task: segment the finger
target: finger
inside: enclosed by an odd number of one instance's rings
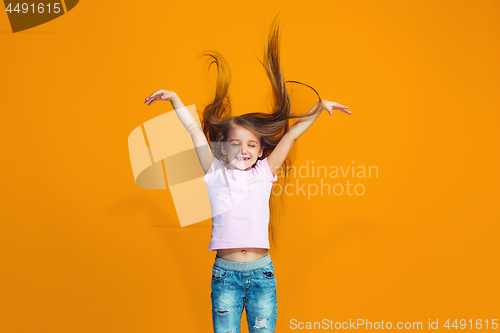
[[[146,101],[150,100],[151,98],[155,97],[158,92],[155,92],[151,94],[147,97],[146,96]]]
[[[148,103],[147,105],[149,106],[150,105],[156,101],[156,98],[152,98]]]
[[[155,100],[155,101],[160,100],[161,100],[162,94],[158,92],[156,92],[152,95],[151,95],[148,101]]]

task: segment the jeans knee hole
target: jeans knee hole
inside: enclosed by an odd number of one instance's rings
[[[254,328],[260,329],[263,328],[267,328],[266,322],[266,318],[256,318]]]
[[[215,311],[220,314],[227,314],[228,312],[228,310],[218,309],[215,310]]]

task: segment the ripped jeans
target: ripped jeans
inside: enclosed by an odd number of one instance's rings
[[[243,308],[245,307],[249,333],[274,333],[277,317],[277,303],[276,280],[269,252],[265,257],[251,262],[238,262],[226,260],[217,256],[212,269],[211,291],[213,325],[214,333],[240,333],[240,325]]]

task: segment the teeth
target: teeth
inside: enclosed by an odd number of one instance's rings
[[[244,161],[242,160],[247,160],[250,158],[238,158],[237,156],[237,160]]]

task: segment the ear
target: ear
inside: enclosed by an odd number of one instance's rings
[[[261,148],[259,155],[259,157],[262,157],[263,152],[263,148]]]
[[[223,154],[223,155],[227,155],[227,153],[225,149],[224,145],[225,144],[221,145],[221,150]]]

